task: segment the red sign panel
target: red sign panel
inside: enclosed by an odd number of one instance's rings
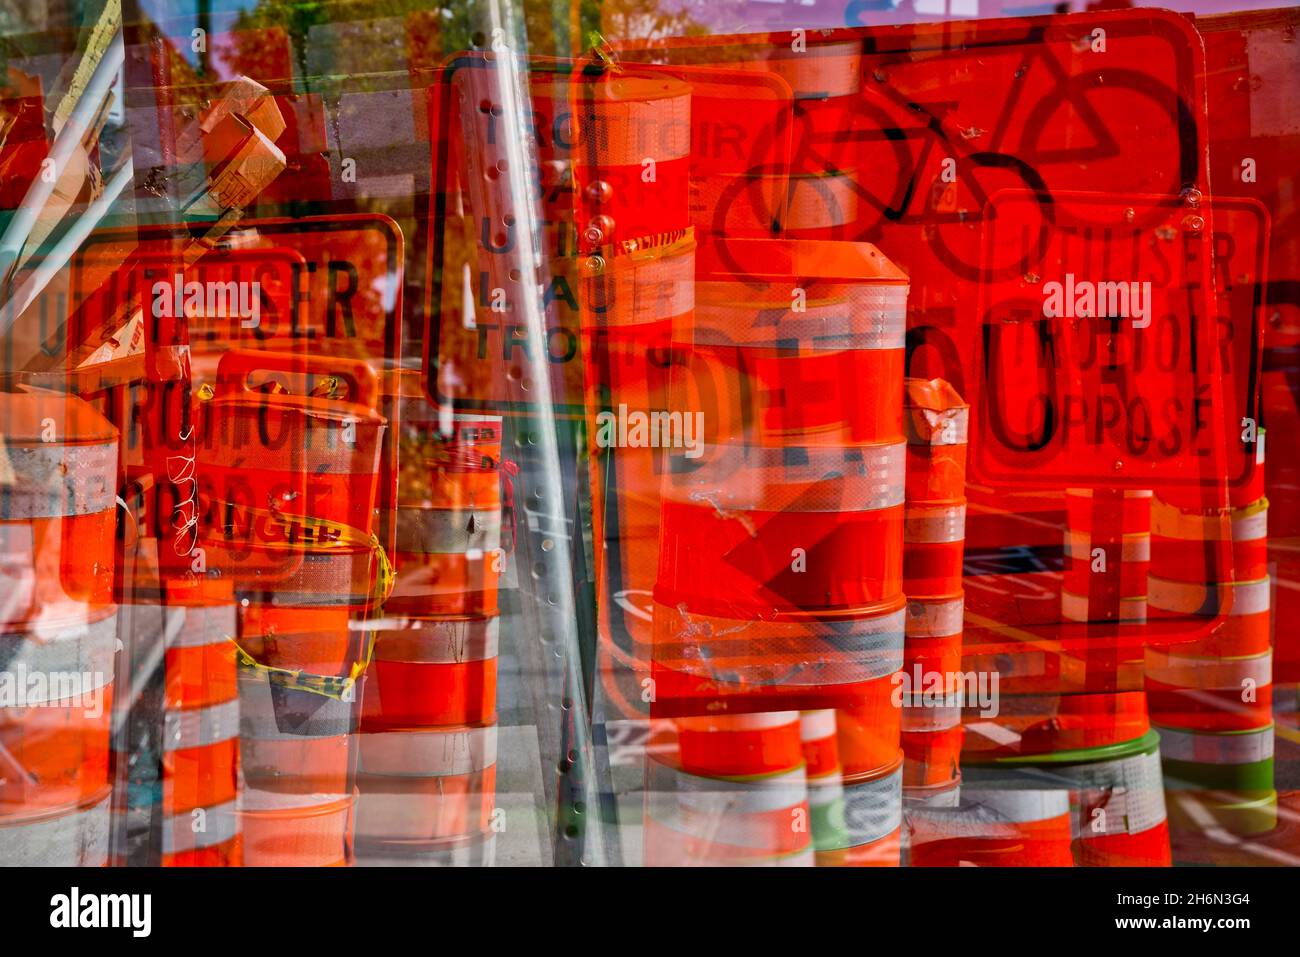
[[[977,360],[971,371],[971,403],[979,424],[972,442],[972,473],[982,481],[1004,485],[1045,484],[1134,488],[1245,485],[1256,467],[1257,396],[1262,324],[1257,282],[1264,270],[1266,215],[1261,206],[1243,201],[1207,202],[1196,196],[1175,199],[1056,193],[1050,208],[1032,193],[1009,191],[995,195],[985,220],[987,254],[992,257],[1023,247],[1028,261],[1025,271],[982,284]]]

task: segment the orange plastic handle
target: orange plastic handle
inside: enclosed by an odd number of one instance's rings
[[[336,376],[348,385],[347,401],[377,410],[379,403],[379,385],[377,376],[368,364],[361,360],[325,355],[318,355],[248,349],[238,349],[227,352],[219,361],[217,375],[217,394],[226,394],[256,391],[250,386],[249,377],[256,372],[284,372],[303,380],[303,393],[307,391],[306,384],[310,376]]]

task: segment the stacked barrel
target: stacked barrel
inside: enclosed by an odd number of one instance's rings
[[[501,418],[452,412],[430,405],[416,372],[397,372],[390,380],[398,405],[397,584],[383,608],[383,616],[363,624],[374,640],[374,658],[363,697],[358,772],[357,858],[361,863],[491,863],[495,851],[491,824],[495,797],[497,669],[499,627],[498,582],[505,563],[501,529]]]
[[[904,591],[908,600],[903,670],[914,697],[923,694],[926,675],[948,676],[961,672],[963,607],[962,574],[965,520],[965,478],[969,408],[951,385],[941,380],[908,379],[906,384],[905,416],[908,444],[904,538]],[[902,699],[902,737],[905,798],[924,804],[955,801],[960,778],[959,765],[962,739],[960,696],[953,700],[943,699],[926,704]]]
[[[707,207],[714,210],[711,228],[729,236],[780,235],[793,239],[840,240],[855,237],[860,210],[861,143],[849,134],[859,107],[862,85],[862,41],[821,43],[800,51],[772,47],[766,57],[754,59],[752,49],[745,49],[746,59],[730,63],[725,48],[720,55],[725,67],[774,73],[789,86],[792,153],[787,167],[739,174],[733,184],[723,179],[707,185],[718,189],[719,198]],[[758,220],[760,233],[749,228],[752,220]]]
[[[163,866],[238,866],[240,862],[239,820],[235,809],[239,772],[239,702],[235,645],[231,641],[237,629],[233,587],[228,580],[204,578],[172,581],[166,584],[164,683],[164,724],[162,740],[162,835],[161,862]]]
[[[871,246],[854,244],[744,240],[702,245],[697,267],[695,323],[690,341],[683,342],[672,385],[673,411],[700,419],[705,440],[691,456],[676,453],[665,481],[651,663],[657,713],[691,715],[840,709],[836,719],[848,834],[840,862],[872,863],[898,834],[899,726],[889,678],[901,664],[904,603],[901,590],[903,505],[902,326],[907,289],[905,277]]]
[[[1078,866],[1161,866],[1170,863],[1169,838],[1157,747],[1142,692],[1130,690],[1140,657],[1147,589],[1151,494],[1140,491],[1071,489],[1066,492],[1065,567],[1055,656],[1075,664],[1058,675],[1056,693],[1039,693],[1041,682],[1025,682],[1027,694],[1002,699],[993,715],[978,714],[967,701],[967,732],[962,758],[961,806],[953,811],[931,808],[917,813],[911,840],[912,863],[922,865],[969,863],[1016,866],[1072,863]]]
[[[552,269],[576,277],[592,501],[593,542],[602,679],[608,698],[625,718],[645,716],[649,657],[636,654],[648,646],[651,621],[649,607],[658,561],[661,480],[668,451],[648,442],[625,442],[628,419],[665,412],[675,328],[691,320],[696,245],[688,213],[691,87],[677,79],[631,70],[620,74],[532,78],[532,97],[538,116],[549,118],[556,134],[546,146],[546,159],[569,175],[568,208],[545,210],[576,228],[577,248],[554,255]]]
[[[117,627],[113,598],[118,440],[117,430],[79,397],[22,386],[0,395],[0,559],[8,584],[0,605],[0,673],[5,701],[0,701],[0,860],[9,865],[102,866],[108,862],[110,817],[109,748]]]
[[[1066,489],[1065,562],[1062,587],[1062,619],[1067,622],[1140,624],[1146,621],[1151,550],[1152,494],[1150,490],[1096,490],[1085,488]],[[1086,650],[1100,667],[1117,667],[1118,659],[1092,648]]]
[[[791,711],[729,716],[681,718],[668,722],[656,722],[656,733],[676,738],[676,746],[648,751],[643,863],[647,866],[811,866],[814,862],[813,830],[817,823],[809,806],[799,712]]]
[[[199,468],[205,519],[201,529],[208,562],[232,582],[240,605],[238,668],[240,747],[243,782],[238,804],[244,866],[336,866],[351,863],[354,805],[352,740],[359,716],[359,685],[370,651],[349,629],[350,613],[374,607],[388,589],[391,572],[373,529],[381,440],[387,421],[376,411],[379,400],[377,378],[364,362],[327,356],[233,349],[220,359],[214,395],[203,403]]]
[[[1242,837],[1270,832],[1277,823],[1277,797],[1273,781],[1272,661],[1267,540],[1268,501],[1263,495],[1263,467],[1256,465],[1253,481],[1231,488],[1212,505],[1206,505],[1210,496],[1203,488],[1159,489],[1153,507],[1150,609],[1154,630],[1146,650],[1145,681],[1152,721],[1158,726],[1177,852],[1200,862],[1198,833],[1211,826]]]

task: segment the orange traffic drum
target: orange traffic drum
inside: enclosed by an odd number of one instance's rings
[[[812,866],[814,861],[808,793],[803,766],[756,776],[705,776],[689,773],[655,756],[648,756],[644,840],[644,865],[649,866]]]
[[[377,379],[365,362],[328,356],[233,349],[221,358],[215,395],[201,406],[198,463],[203,539],[208,565],[234,581],[239,596],[270,605],[331,605],[363,610],[383,598],[390,577],[386,557],[373,531],[382,436],[387,422],[376,410],[379,403]]]
[[[108,785],[109,751],[117,625],[115,609],[99,609],[94,620],[77,624],[29,624],[23,632],[0,634],[0,819],[84,803]]]
[[[491,828],[495,797],[497,730],[495,723],[484,725],[363,732],[360,736],[356,833],[358,844],[367,848],[396,843],[409,850],[419,841],[435,847],[470,835],[486,835]]]
[[[0,451],[7,476],[0,486],[0,567],[9,586],[0,601],[0,630],[21,631],[28,623],[57,621],[85,622],[112,605],[116,546],[116,502],[118,459],[118,431],[83,399],[22,385],[16,392],[0,392]]]
[[[5,866],[26,867],[102,867],[108,865],[111,810],[111,787],[106,787],[77,804],[20,815],[0,815],[0,860]]]
[[[472,724],[493,720],[496,712],[499,618],[470,617],[435,619],[375,619],[363,625],[374,635],[374,654],[361,707],[363,730]]]

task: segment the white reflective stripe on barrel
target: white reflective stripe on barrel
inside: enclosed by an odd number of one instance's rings
[[[1012,823],[1023,823],[1048,820],[1070,813],[1070,797],[1067,789],[1030,790],[1012,789],[979,789],[968,786],[963,791],[964,803],[983,808],[991,812],[992,819]]]
[[[698,283],[692,342],[697,346],[782,349],[797,348],[810,351],[898,350],[904,348],[906,331],[906,302],[910,287],[906,284],[888,283],[838,287],[833,294],[821,299],[814,290],[799,313],[792,310],[790,294],[778,300],[758,298],[749,287],[737,282],[712,280]]]
[[[254,814],[301,811],[322,814],[332,805],[347,805],[336,809],[340,811],[349,810],[355,801],[355,794],[320,792],[316,793],[276,792],[246,787],[240,791],[236,801],[236,812]]]
[[[910,637],[947,637],[961,634],[963,629],[964,598],[960,596],[952,599],[934,600],[909,600],[906,607],[906,635]]]
[[[1146,533],[1123,534],[1121,541],[1120,560],[1126,563],[1146,562],[1150,560],[1150,535]],[[1065,536],[1065,551],[1067,556],[1074,560],[1088,562],[1092,561],[1092,550],[1097,547],[1105,550],[1105,546],[1095,545],[1089,533],[1067,529]]]
[[[1149,499],[1153,498],[1153,490],[1149,489],[1128,489],[1123,491],[1123,499]],[[1094,493],[1092,488],[1066,488],[1066,495],[1073,497],[1091,499]]]
[[[906,443],[901,442],[842,449],[817,448],[777,449],[734,446],[721,447],[707,465],[694,472],[673,474],[665,485],[664,496],[670,500],[714,509],[720,512],[761,510],[786,511],[797,501],[797,511],[854,513],[884,509],[903,504]]]
[[[1141,833],[1166,821],[1166,812],[1159,751],[1153,750],[1146,753],[1092,763],[1070,766],[1061,770],[1061,775],[1070,781],[1080,813],[1075,823],[1075,836],[1084,839],[1105,835]],[[1105,815],[1094,814],[1099,808]]]
[[[67,445],[52,442],[38,445],[5,445],[0,450],[6,457],[13,476],[11,481],[0,484],[0,521],[57,518],[101,513],[115,509],[117,465],[117,444]]]
[[[398,551],[420,553],[462,553],[495,549],[501,545],[501,513],[495,509],[453,508],[449,509],[433,508],[398,507],[396,546]]]
[[[166,752],[207,746],[239,737],[240,728],[240,701],[236,698],[229,701],[203,707],[183,710],[167,710],[164,715],[163,747]]]
[[[162,833],[163,854],[174,854],[217,846],[235,838],[241,831],[235,800],[222,804],[183,812],[164,819]]]
[[[1274,757],[1274,725],[1265,728],[1242,732],[1215,733],[1189,731],[1161,726],[1154,726],[1160,737],[1160,755],[1167,760],[1214,765],[1236,765],[1262,762]]]
[[[495,765],[497,757],[497,725],[486,725],[478,727],[452,727],[384,732],[366,732],[359,735],[359,772],[398,776],[425,777],[463,775],[478,772]]]
[[[166,642],[168,648],[196,648],[222,644],[233,638],[237,634],[236,609],[233,603],[208,606],[166,606],[166,614],[177,616],[181,619],[175,627],[168,627],[165,632],[167,637]]]
[[[658,647],[662,654],[671,640],[684,646],[699,645],[698,665],[683,665],[693,671],[706,670],[717,678],[733,675],[733,679],[756,685],[807,686],[856,683],[890,676],[902,667],[905,641],[903,608],[856,618],[763,621],[728,619],[693,614],[680,605],[675,611],[656,604],[656,625],[664,631]]]
[[[495,616],[433,620],[411,619],[385,620],[389,627],[375,629],[374,660],[385,661],[452,664],[492,659],[498,656],[500,618]]]
[[[820,778],[811,778],[807,780],[809,807],[818,808],[828,806],[844,799],[844,787],[841,774],[837,771]]]
[[[934,706],[908,706],[909,695],[904,694],[902,699],[903,703],[901,730],[907,733],[925,733],[949,730],[959,725],[961,720],[963,691],[959,690],[947,700],[951,702],[954,698],[957,702]],[[918,698],[924,692],[914,692]]]
[[[1061,594],[1062,616],[1066,621],[1083,622],[1090,621],[1089,598],[1085,596],[1080,596],[1063,590]],[[1139,623],[1147,621],[1149,601],[1146,596],[1120,598],[1118,615],[1121,620],[1130,623]]]
[[[1244,680],[1252,681],[1257,686],[1270,685],[1272,676],[1272,655],[1269,651],[1260,655],[1234,658],[1186,656],[1165,652],[1149,647],[1145,651],[1145,669],[1147,677],[1163,684],[1182,688],[1204,690],[1242,690]]]
[[[909,503],[906,508],[904,523],[904,542],[912,544],[939,544],[960,542],[964,539],[965,531],[966,508],[965,503],[944,505],[914,505]]]
[[[29,816],[0,816],[0,866],[33,867],[60,867],[103,866],[108,858],[111,793],[107,792],[92,804]]]
[[[44,676],[48,694],[33,699],[29,691],[27,703],[77,697],[112,683],[117,640],[117,614],[107,609],[98,620],[83,624],[53,626],[34,623],[27,631],[0,634],[0,670],[8,673]]]
[[[1256,541],[1267,537],[1268,525],[1268,503],[1265,499],[1244,508],[1230,509],[1217,509],[1206,512],[1186,511],[1157,499],[1152,507],[1152,533],[1163,537],[1193,541],[1218,541],[1231,540],[1237,542]]]
[[[834,736],[838,730],[834,709],[823,709],[821,710],[805,711],[800,713],[800,732],[801,740],[806,742],[822,740]]]
[[[899,829],[902,822],[902,765],[891,773],[871,779],[844,783],[844,819],[847,830],[847,848],[875,842]]]
[[[1187,583],[1171,581],[1151,575],[1148,582],[1149,601],[1152,608],[1189,615],[1215,616],[1226,606],[1228,615],[1241,616],[1266,613],[1270,607],[1270,578],[1250,582],[1236,583]]]

